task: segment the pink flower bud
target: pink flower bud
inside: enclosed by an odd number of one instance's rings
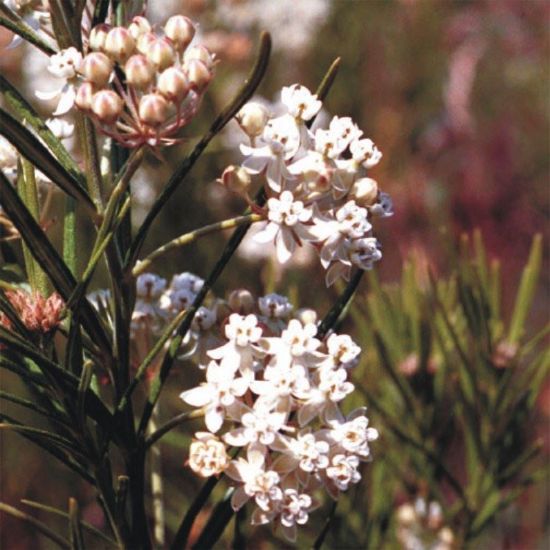
[[[109,31],[106,38],[104,47],[105,51],[111,58],[120,63],[124,63],[135,50],[135,41],[127,29],[122,27],[115,27]]]
[[[252,294],[248,290],[244,289],[238,289],[231,292],[228,298],[228,303],[230,308],[235,312],[245,315],[251,313],[255,310],[256,301]]]
[[[132,20],[131,24],[129,25],[128,30],[132,37],[137,41],[140,36],[147,33],[151,32],[151,26],[148,20],[144,17],[140,16],[135,16]]]
[[[186,76],[185,75],[182,70],[174,67],[170,67],[163,72],[158,79],[157,86],[158,91],[166,98],[171,101],[178,102],[182,100],[186,96],[189,91],[190,86]]]
[[[159,70],[163,70],[174,64],[176,58],[174,49],[168,38],[160,38],[151,44],[145,55],[147,56],[150,61],[156,65]]]
[[[99,120],[104,123],[109,125],[115,123],[122,112],[124,103],[121,97],[113,91],[109,90],[102,90],[96,93],[95,93],[92,99],[92,110]]]
[[[108,33],[111,29],[110,25],[104,23],[96,26],[91,30],[89,38],[89,46],[92,50],[97,51],[104,51],[105,41]]]
[[[169,18],[165,25],[164,29],[166,36],[172,40],[177,50],[181,52],[187,47],[192,40],[195,34],[195,26],[189,18],[181,15],[176,15]]]
[[[218,181],[228,189],[233,192],[240,195],[245,195],[250,188],[251,180],[250,174],[242,167],[233,165],[226,168]]]
[[[151,46],[157,39],[157,38],[153,33],[149,32],[143,34],[139,36],[136,42],[136,46],[139,53],[146,55]]]
[[[153,93],[142,96],[139,105],[139,116],[142,121],[153,126],[161,124],[165,121],[168,115],[169,107],[168,103],[164,97],[157,93]]]
[[[100,52],[92,52],[85,56],[80,65],[79,72],[83,75],[85,79],[93,83],[99,87],[105,86],[109,81],[113,67],[112,61],[104,54]]]
[[[153,64],[143,55],[139,54],[132,55],[126,63],[125,68],[126,79],[129,84],[139,89],[147,89],[153,81],[156,73],[156,70]]]
[[[371,178],[365,178],[361,178],[355,181],[352,186],[350,192],[350,198],[354,199],[359,206],[370,206],[375,203],[378,195],[378,186],[376,181]]]
[[[186,51],[184,58],[186,63],[194,59],[201,61],[208,69],[212,69],[214,62],[214,57],[206,47],[201,45],[197,46],[194,46]]]
[[[253,137],[258,136],[262,133],[269,118],[267,109],[262,104],[252,102],[244,105],[236,116],[237,121],[243,130],[248,136]]]
[[[75,102],[76,106],[81,110],[85,112],[92,110],[92,101],[95,91],[94,85],[90,82],[85,82],[81,84],[76,93]]]
[[[204,63],[196,59],[191,59],[185,66],[188,80],[190,83],[192,88],[199,90],[203,90],[209,83],[213,75]]]

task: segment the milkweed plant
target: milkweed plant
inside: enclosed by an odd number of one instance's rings
[[[365,395],[357,392],[354,373],[360,363],[361,347],[337,326],[364,274],[383,257],[375,231],[377,225],[393,215],[391,199],[369,175],[383,154],[349,116],[317,117],[337,75],[337,59],[314,91],[296,82],[282,88],[277,112],[252,99],[266,71],[271,47],[269,34],[261,33],[256,61],[239,91],[180,162],[136,228],[131,224],[134,178],[148,156],[162,158],[168,147],[189,142],[195,119],[215,78],[219,60],[202,43],[197,23],[183,15],[173,15],[161,24],[150,23],[143,1],[7,1],[0,6],[0,23],[15,34],[10,48],[24,41],[48,56],[47,70],[60,84],[54,91],[35,90],[35,99],[52,113],[45,121],[15,86],[2,76],[0,211],[4,254],[22,258],[27,280],[17,283],[3,279],[0,290],[0,366],[21,378],[29,397],[3,392],[0,397],[46,420],[47,428],[35,427],[2,412],[1,427],[17,432],[93,486],[104,517],[101,529],[84,521],[77,500],[71,497],[67,511],[36,502],[29,505],[67,517],[69,538],[27,513],[6,503],[0,506],[64,549],[97,544],[118,548],[184,547],[210,548],[216,544],[232,517],[248,517],[249,529],[271,529],[291,544],[327,498],[335,503],[325,527],[319,527],[314,546],[322,546],[341,495],[361,482],[377,449],[380,430],[386,429],[384,407],[373,398],[379,424],[368,421]],[[254,241],[269,248],[278,263],[287,264],[299,250],[309,248],[317,254],[326,287],[338,287],[340,295],[325,316],[276,292],[258,295],[240,287],[222,296],[215,286],[251,225],[255,225]],[[227,166],[216,180],[246,209],[240,215],[197,228],[143,254],[144,247],[175,191],[189,183],[189,176],[210,143],[230,123],[239,129],[238,163]],[[406,548],[452,548],[457,539],[445,521],[451,517],[433,492],[396,507],[396,539]],[[166,524],[160,439],[176,430],[189,434],[184,467],[205,481],[168,535]],[[234,232],[204,279],[179,265],[166,280],[158,269],[169,252],[228,228]],[[172,383],[169,375],[175,370],[193,372],[179,388],[181,412],[168,420],[162,413],[163,390]],[[46,215],[55,186],[63,192],[62,239],[51,237]],[[433,546],[415,544],[420,523],[434,532]],[[500,355],[517,357],[516,341],[501,341]],[[94,241],[88,248],[77,229],[87,222]],[[228,489],[220,502],[212,508],[212,496],[219,482]],[[391,373],[408,406],[410,389],[403,389],[402,374]],[[107,287],[98,288],[98,267],[106,265]],[[206,513],[211,514],[200,535],[195,529]],[[467,368],[464,392],[473,391]]]

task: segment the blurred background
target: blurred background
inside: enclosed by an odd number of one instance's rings
[[[342,57],[339,75],[324,105],[327,115],[351,116],[384,154],[382,161],[370,174],[394,200],[395,216],[380,221],[374,230],[383,246],[384,259],[375,266],[382,284],[397,284],[401,279],[404,260],[413,258],[418,286],[426,285],[428,268],[440,279],[450,274],[461,234],[479,229],[489,258],[501,259],[503,318],[512,310],[516,288],[535,233],[544,234],[543,273],[528,320],[528,331],[541,327],[548,318],[549,96],[549,33],[550,3],[543,0],[449,1],[383,0],[151,0],[148,15],[160,24],[173,13],[183,13],[199,23],[201,38],[219,57],[216,75],[198,118],[183,133],[185,142],[162,152],[162,159],[150,156],[134,187],[134,223],[138,225],[172,170],[239,87],[252,62],[261,29],[272,32],[273,54],[266,78],[258,90],[259,98],[276,104],[281,86],[299,82],[314,90],[335,57]],[[215,182],[227,165],[241,161],[237,145],[242,138],[236,122],[231,122],[211,145],[157,223],[144,252],[200,225],[239,214],[245,205]],[[246,242],[221,279],[215,294],[222,297],[227,290],[245,286],[257,295],[271,291],[290,295],[297,307],[315,307],[323,316],[337,295],[337,288],[326,289],[316,256],[302,253],[284,272],[270,261],[269,253]],[[2,500],[16,504],[20,498],[42,499],[49,494],[52,503],[62,507],[69,495],[76,495],[82,503],[88,502],[87,519],[93,523],[99,511],[88,488],[74,486],[67,472],[13,435],[5,435],[1,446]],[[547,483],[523,493],[520,506],[506,512],[476,548],[543,548],[548,539]],[[49,113],[33,99],[33,89],[44,89],[46,57],[25,46],[0,52],[0,72],[13,83],[20,83],[26,95],[46,117]],[[205,278],[225,242],[219,234],[172,254],[155,268],[164,277],[189,270]],[[168,440],[163,448],[169,496],[176,501],[201,485],[184,468],[186,435]],[[19,523],[10,521],[10,531],[2,529],[6,548],[48,548]],[[538,435],[545,439],[545,458],[548,452],[549,384],[538,401]],[[174,382],[172,395],[167,396],[167,415],[183,409],[176,397],[182,386]],[[278,543],[264,543],[266,530],[255,530],[250,548],[283,547]],[[351,319],[341,327],[360,343],[368,338]],[[366,301],[370,283],[364,280],[355,299],[359,305]],[[405,498],[403,489],[394,488],[386,497],[397,504]],[[50,231],[53,239],[59,231],[54,214]],[[375,462],[382,459],[374,445]],[[361,532],[361,520],[353,529]],[[84,240],[89,228],[82,226]]]

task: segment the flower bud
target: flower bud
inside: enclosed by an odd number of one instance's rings
[[[252,294],[248,290],[244,289],[238,289],[231,292],[228,298],[228,302],[231,309],[235,312],[245,315],[253,312],[255,308],[255,300]]]
[[[122,99],[118,94],[111,90],[102,90],[96,93],[95,93],[92,99],[92,110],[99,120],[106,124],[113,124],[121,114],[123,109],[124,103]]]
[[[156,72],[154,65],[143,55],[139,54],[135,54],[128,59],[124,69],[126,76],[127,83],[138,89],[146,89],[153,82]]]
[[[191,87],[200,91],[204,89],[209,83],[212,77],[212,74],[205,64],[198,60],[194,59],[185,64],[188,81],[191,83]]]
[[[258,103],[251,102],[244,105],[236,116],[237,121],[245,133],[250,137],[256,137],[262,133],[269,118],[267,110],[265,107]]]
[[[360,206],[369,206],[375,203],[378,195],[378,187],[376,181],[370,178],[364,177],[366,178],[361,178],[355,181],[352,186],[350,192],[350,198],[355,200],[356,203]]]
[[[123,27],[114,27],[107,34],[104,47],[105,51],[111,58],[120,63],[124,63],[135,50],[135,41],[127,29]]]
[[[155,93],[142,96],[139,105],[139,115],[141,120],[146,123],[154,126],[162,123],[167,119],[169,107],[168,103],[162,95]]]
[[[86,112],[92,110],[92,101],[95,91],[94,85],[90,82],[85,82],[81,84],[76,93],[75,99],[75,103],[77,107],[81,110]]]
[[[104,23],[96,26],[91,30],[89,38],[89,46],[91,50],[98,51],[104,51],[105,41],[108,33],[111,29],[110,25]]]
[[[199,45],[200,46],[195,46],[187,50],[184,57],[185,62],[188,62],[194,59],[202,62],[208,69],[212,69],[214,62],[214,57],[206,47]]]
[[[151,45],[145,54],[148,58],[159,70],[163,70],[174,64],[175,60],[175,51],[169,40],[165,38],[155,40]]]
[[[177,50],[181,52],[187,47],[192,40],[195,34],[195,26],[189,18],[181,15],[176,15],[169,18],[164,27],[165,35],[172,40]]]
[[[113,68],[113,64],[109,57],[100,52],[92,52],[85,56],[80,65],[79,70],[86,80],[95,84],[96,86],[101,87],[105,86],[109,81]]]
[[[308,324],[316,324],[317,320],[317,314],[314,309],[302,308],[297,311],[295,316],[304,326]]]
[[[225,186],[229,190],[239,195],[245,195],[249,190],[251,182],[251,175],[242,167],[233,165],[226,168],[218,182]]]
[[[174,67],[170,67],[163,72],[158,79],[157,86],[158,91],[166,98],[171,101],[179,102],[186,96],[189,91],[190,86],[186,76],[185,75],[182,70]]]
[[[139,53],[146,55],[151,46],[157,39],[157,37],[153,33],[149,32],[140,35],[136,41],[136,47]]]
[[[140,36],[147,33],[151,32],[151,26],[149,22],[145,17],[139,16],[135,16],[132,21],[127,30],[136,42]]]

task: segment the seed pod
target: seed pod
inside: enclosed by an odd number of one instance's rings
[[[156,73],[156,67],[143,55],[139,54],[135,54],[128,59],[125,66],[125,71],[127,83],[141,90],[148,88],[153,81]]]
[[[139,105],[139,115],[141,120],[145,123],[154,126],[161,124],[165,121],[168,115],[169,107],[168,103],[164,97],[157,93],[153,93],[142,96]]]
[[[98,87],[103,87],[108,83],[113,69],[113,64],[109,57],[100,52],[92,52],[85,56],[80,65],[79,70],[86,80],[92,82]]]
[[[265,107],[258,103],[251,102],[244,105],[236,116],[236,119],[243,130],[249,137],[256,137],[262,133],[269,118],[268,112]]]
[[[89,46],[92,50],[97,51],[104,51],[104,47],[106,38],[108,33],[111,29],[110,25],[104,23],[96,26],[91,30],[89,38]]]
[[[352,186],[350,192],[350,198],[354,199],[359,206],[370,206],[376,201],[378,194],[378,186],[376,181],[371,178],[364,177],[366,178],[361,178],[355,181]]]
[[[189,18],[181,15],[176,15],[169,18],[164,27],[164,30],[167,37],[170,38],[179,52],[183,51],[189,44],[192,40],[195,34],[195,26]]]
[[[197,46],[194,46],[186,51],[184,57],[186,63],[194,59],[198,60],[205,64],[208,69],[212,69],[214,65],[214,57],[206,47],[201,45]]]
[[[122,112],[124,105],[122,98],[118,94],[111,90],[102,90],[96,93],[95,93],[92,99],[92,110],[99,120],[104,123],[109,125],[115,123]]]
[[[195,58],[185,63],[185,68],[188,80],[191,84],[191,88],[201,91],[208,85],[212,77],[212,74],[205,64]]]
[[[104,46],[105,52],[108,55],[114,60],[120,63],[123,63],[131,56],[135,49],[135,41],[127,29],[123,27],[115,27],[109,31],[106,37]]]
[[[92,101],[95,91],[94,85],[90,82],[85,82],[81,84],[76,93],[75,102],[76,106],[82,111],[87,112],[92,109]]]
[[[149,22],[145,17],[140,16],[136,16],[132,19],[131,23],[127,29],[136,42],[140,36],[147,33],[151,32],[151,26]]]
[[[158,91],[167,99],[174,102],[179,102],[189,93],[190,85],[185,75],[182,70],[174,67],[170,67],[163,72],[158,79],[157,86]]]
[[[168,38],[161,38],[154,41],[145,54],[150,61],[161,71],[173,65],[176,58],[174,49]]]
[[[231,165],[225,169],[221,177],[218,181],[228,189],[233,192],[239,195],[246,195],[251,185],[251,176],[243,167]]]

